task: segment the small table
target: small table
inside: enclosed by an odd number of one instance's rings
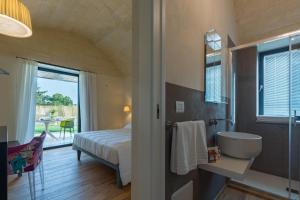
[[[57,121],[51,120],[40,120],[40,122],[43,122],[45,126],[45,132],[51,137],[57,140],[59,139],[57,138],[50,132],[49,131],[49,124]]]

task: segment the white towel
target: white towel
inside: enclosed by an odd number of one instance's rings
[[[195,121],[189,121],[185,122],[177,122],[177,131],[174,127],[172,139],[171,160],[171,171],[179,175],[185,175],[190,171],[197,168],[197,165],[207,163],[208,156],[207,153],[206,136],[205,127],[205,123],[202,121],[193,122]]]
[[[197,165],[203,164],[207,164],[208,162],[208,153],[207,144],[206,131],[205,122],[203,121],[195,121],[193,122],[196,129],[197,135]]]

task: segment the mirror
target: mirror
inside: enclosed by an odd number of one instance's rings
[[[214,30],[209,30],[205,35],[205,102],[220,103],[226,103],[225,92],[225,76],[223,53],[223,44],[222,37]]]

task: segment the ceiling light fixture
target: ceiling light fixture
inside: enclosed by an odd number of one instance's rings
[[[31,36],[32,34],[32,29],[31,22],[30,13],[28,9],[23,3],[18,0],[0,0],[0,34],[3,34],[9,36],[21,38],[26,38]]]

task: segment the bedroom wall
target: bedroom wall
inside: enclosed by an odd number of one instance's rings
[[[166,120],[174,122],[193,120],[206,120],[212,118],[225,118],[227,114],[226,104],[210,104],[204,102],[204,36],[207,31],[214,28],[220,33],[226,42],[228,34],[236,44],[238,39],[236,32],[236,27],[234,15],[233,4],[231,0],[226,1],[220,0],[201,0],[203,1],[193,0],[186,1],[178,0],[167,0],[166,5],[166,49],[165,53],[166,57]],[[192,180],[194,184],[194,200],[212,200],[222,188],[226,180],[224,177],[201,170],[192,170],[188,175],[181,176],[171,173],[170,168],[170,154],[171,150],[172,130],[166,128],[166,161],[166,186],[166,200],[170,200],[173,193],[185,184]],[[214,145],[213,137],[217,131],[226,129],[226,123],[221,123],[215,127],[207,127],[207,134],[208,144]],[[185,113],[175,113],[175,101],[185,101]]]
[[[125,124],[127,116],[123,111],[123,106],[126,102],[125,94],[125,90],[129,90],[125,86],[126,80],[118,69],[110,63],[92,43],[79,35],[47,29],[40,29],[34,28],[34,33],[32,37],[27,39],[17,39],[4,36],[0,36],[0,67],[8,71],[11,76],[0,76],[0,125],[7,125],[9,130],[9,140],[15,139],[15,97],[16,82],[15,84],[16,68],[16,56],[34,59],[44,62],[69,67],[80,70],[93,72],[97,74],[98,98],[98,112],[100,129],[117,128],[121,127]]]

